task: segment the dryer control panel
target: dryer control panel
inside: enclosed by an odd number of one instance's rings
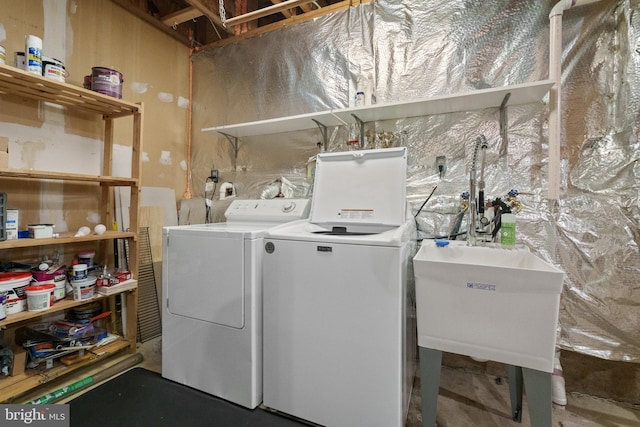
[[[225,216],[228,222],[261,222],[283,223],[299,219],[304,219],[308,217],[311,203],[310,199],[297,199],[275,198],[273,199],[241,200],[237,199],[232,202],[225,212]]]

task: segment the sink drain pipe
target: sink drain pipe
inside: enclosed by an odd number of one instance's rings
[[[558,200],[560,195],[561,167],[560,169],[562,123],[561,118],[562,111],[561,104],[562,54],[562,15],[565,10],[601,1],[602,0],[560,0],[552,9],[549,15],[550,22],[549,77],[554,83],[550,91],[549,114],[549,129],[548,178],[548,200]],[[567,404],[565,383],[560,362],[560,351],[556,349],[554,360],[554,370],[552,376],[552,401],[556,404],[563,406]]]

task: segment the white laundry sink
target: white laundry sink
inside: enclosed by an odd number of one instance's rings
[[[418,346],[466,355],[549,372],[553,372],[553,366],[560,297],[564,275],[562,271],[533,254],[527,248],[507,249],[496,247],[467,246],[466,242],[452,240],[447,246],[437,247],[433,241],[424,241],[414,260],[418,332]]]

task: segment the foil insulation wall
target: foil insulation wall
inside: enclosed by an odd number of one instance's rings
[[[421,237],[427,239],[448,234],[460,206],[460,193],[468,191],[470,162],[476,137],[483,133],[488,139],[485,193],[491,198],[505,195],[510,189],[518,189],[523,209],[518,215],[518,239],[538,255],[560,266],[567,274],[561,305],[559,347],[607,359],[640,362],[640,319],[636,312],[640,302],[639,207],[640,173],[637,117],[640,111],[639,1],[604,1],[565,11],[563,18],[561,200],[547,200],[548,95],[538,103],[507,107],[508,139],[500,138],[500,114],[497,108],[366,124],[367,148],[400,145],[409,147],[408,199],[415,213],[435,186],[436,192],[417,217]],[[472,91],[547,79],[549,74],[549,14],[555,1],[384,1],[380,0],[214,49],[205,50],[194,57],[194,132],[192,188],[202,188],[212,166],[220,170],[222,180],[235,182],[240,197],[259,197],[280,178],[293,198],[308,196],[312,185],[306,174],[307,160],[318,152],[319,129],[240,139],[237,159],[230,142],[217,133],[198,131],[203,128],[327,110],[352,106],[358,79],[371,79],[378,103]],[[351,128],[345,126],[328,129],[328,151],[345,151]],[[436,167],[436,156],[446,156],[446,171],[441,178]]]

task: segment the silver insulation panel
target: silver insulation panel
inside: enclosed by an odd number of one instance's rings
[[[547,200],[548,95],[537,104],[507,107],[508,139],[500,135],[500,114],[497,108],[366,124],[367,148],[403,145],[409,147],[408,199],[416,213],[436,184],[436,192],[416,218],[422,239],[448,234],[460,206],[460,194],[469,189],[469,170],[476,137],[483,133],[487,138],[486,196],[493,199],[517,188],[523,209],[518,215],[518,239],[541,257],[557,265],[567,273],[561,305],[559,347],[610,360],[640,361],[640,306],[639,206],[640,174],[638,133],[640,77],[639,1],[603,1],[563,12],[561,200]],[[306,173],[308,159],[318,153],[319,129],[240,139],[237,159],[230,143],[220,134],[200,132],[202,128],[343,108],[353,105],[358,80],[371,79],[378,103],[449,94],[543,80],[549,77],[549,13],[556,2],[517,0],[384,1],[380,0],[203,52],[194,57],[193,141],[191,187],[195,196],[204,197],[204,183],[212,168],[219,169],[222,181],[234,182],[239,197],[259,198],[278,184],[290,198],[310,195],[312,184]],[[345,126],[328,128],[328,151],[343,151],[353,129]],[[446,172],[441,178],[436,167],[436,156],[446,156]]]

